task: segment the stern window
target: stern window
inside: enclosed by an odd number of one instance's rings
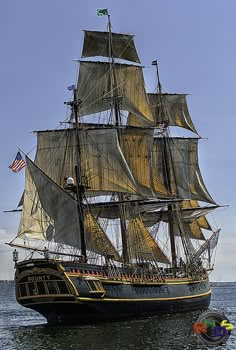
[[[59,281],[57,282],[59,290],[61,294],[70,294],[70,293],[67,287],[65,282],[63,281]]]
[[[40,295],[45,295],[46,293],[44,282],[37,282],[38,291]]]
[[[49,294],[57,294],[57,289],[54,281],[47,281],[46,283],[48,290]]]
[[[27,296],[27,292],[25,283],[23,283],[19,285],[19,293],[21,297],[23,297]]]
[[[31,282],[29,283],[28,284],[29,294],[32,295],[36,295],[38,294],[37,289],[36,283],[32,282]]]

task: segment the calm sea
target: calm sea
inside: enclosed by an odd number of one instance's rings
[[[51,327],[47,326],[44,318],[35,312],[24,308],[17,304],[15,299],[13,282],[0,282],[0,350],[64,350],[73,349],[96,350],[119,350],[126,349],[135,350],[142,349],[146,350],[153,349],[163,350],[202,349],[236,349],[236,329],[232,331],[231,335],[226,344],[220,347],[210,348],[199,343],[192,331],[192,325],[201,312],[192,312],[181,314],[160,316],[144,319],[114,322],[90,325],[68,326]],[[222,312],[224,312],[231,322],[236,326],[236,284],[230,284],[224,283],[219,286],[213,288],[212,300],[210,309]]]

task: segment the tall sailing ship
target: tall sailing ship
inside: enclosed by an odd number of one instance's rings
[[[67,104],[71,116],[58,129],[37,131],[37,146],[34,161],[26,155],[25,186],[22,201],[21,218],[17,236],[9,245],[28,250],[29,256],[20,262],[16,248],[13,253],[15,264],[16,299],[21,305],[35,310],[44,316],[50,324],[104,320],[154,315],[165,312],[176,312],[208,308],[211,292],[208,278],[220,230],[213,230],[206,218],[207,214],[218,206],[212,198],[204,184],[198,162],[198,142],[200,138],[189,115],[185,94],[163,94],[160,84],[157,61],[153,61],[153,71],[157,78],[157,89],[155,93],[146,93],[143,72],[132,35],[118,34],[111,31],[110,15],[108,18],[108,31],[104,32],[85,30],[82,52],[76,84],[69,87],[73,96]],[[192,133],[193,137],[170,137],[170,130],[176,127],[184,128]],[[100,61],[95,61],[95,57],[100,57]]]

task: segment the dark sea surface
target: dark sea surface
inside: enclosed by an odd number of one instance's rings
[[[89,325],[63,326],[49,327],[46,323],[45,319],[37,313],[28,309],[22,307],[16,303],[15,299],[13,282],[0,282],[0,350],[63,350],[74,349],[97,350],[117,350],[125,349],[129,350],[148,349],[168,350],[195,349],[193,350],[206,349],[236,349],[236,329],[232,331],[231,335],[226,344],[218,347],[208,347],[200,343],[194,334],[192,328],[193,323],[196,321],[201,312],[192,312],[180,314],[159,316],[143,319],[104,323]],[[223,283],[212,288],[212,298],[210,310],[224,312],[232,324],[236,325],[236,283]]]

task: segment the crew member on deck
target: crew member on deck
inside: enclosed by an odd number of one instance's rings
[[[70,190],[68,191],[76,192],[76,187],[73,177],[67,176],[69,177],[65,177],[64,180],[64,186],[63,186],[65,190]]]
[[[46,259],[49,259],[49,250],[45,247],[43,251],[44,255],[45,260]]]

